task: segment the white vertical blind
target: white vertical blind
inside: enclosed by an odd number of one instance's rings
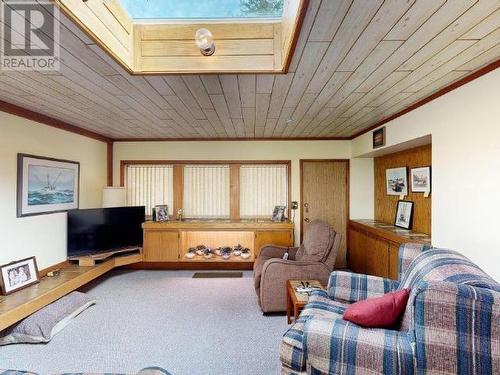
[[[185,217],[194,218],[229,218],[230,214],[230,170],[228,165],[186,165],[184,169],[184,183],[183,208]]]
[[[274,206],[279,205],[288,206],[288,171],[286,165],[242,165],[240,171],[240,217],[244,218],[261,217],[270,217],[273,212]]]
[[[126,171],[127,205],[132,206],[144,205],[146,208],[146,215],[152,215],[152,208],[156,205],[168,205],[169,209],[169,214],[172,214],[173,206],[173,166],[169,165],[128,165]]]

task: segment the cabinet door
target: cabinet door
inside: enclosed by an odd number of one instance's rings
[[[145,231],[144,240],[144,262],[178,261],[178,231]]]
[[[399,278],[399,270],[398,272],[399,264],[399,244],[393,243],[391,241],[389,248],[389,278],[396,280]]]
[[[260,253],[261,246],[267,245],[288,246],[293,246],[293,231],[287,230],[282,231],[256,231],[255,234],[254,246],[255,258],[257,258]]]
[[[370,236],[367,236],[366,239],[366,274],[378,276],[386,278],[389,277],[389,243],[385,240],[384,240]]]
[[[356,230],[350,229],[349,236],[348,265],[352,272],[366,274],[365,268],[366,260],[366,247],[365,240],[366,238],[364,234]]]

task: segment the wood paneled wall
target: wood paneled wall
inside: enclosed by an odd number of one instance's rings
[[[408,170],[408,194],[404,199],[414,202],[413,230],[431,235],[431,197],[425,198],[423,193],[412,193],[409,173],[411,168],[427,166],[431,166],[432,155],[431,152],[431,145],[427,145],[416,148],[375,158],[374,163],[375,193],[375,220],[393,224],[394,222],[396,207],[400,196],[391,196],[386,194],[386,169],[401,167],[407,166]]]

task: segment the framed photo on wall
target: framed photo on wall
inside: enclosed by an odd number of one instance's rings
[[[408,195],[407,167],[399,167],[401,168],[386,169],[386,181],[387,195],[404,195],[404,196]]]
[[[39,275],[35,257],[31,257],[0,266],[0,290],[3,295],[9,294],[39,282]]]
[[[399,200],[397,206],[394,226],[406,229],[411,229],[413,217],[413,207],[414,203],[410,201],[405,201]]]
[[[373,131],[372,135],[373,137],[373,149],[385,146],[385,138],[386,130],[385,126],[381,128]]]
[[[425,167],[413,168],[410,170],[411,192],[421,192],[425,193],[431,191],[431,166]]]
[[[65,211],[71,209],[75,209],[79,207],[79,186],[80,164],[77,162],[43,157],[18,153],[17,168],[17,217],[21,217],[42,214]]]

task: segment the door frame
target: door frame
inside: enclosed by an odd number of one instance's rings
[[[350,159],[299,159],[300,171],[299,177],[300,181],[300,203],[301,207],[300,214],[300,242],[302,243],[304,234],[303,227],[304,218],[303,201],[303,192],[304,188],[303,177],[303,166],[304,162],[342,162],[346,163],[347,170],[346,175],[346,183],[347,187],[346,196],[347,201],[346,218],[346,245],[348,246],[350,211]]]

